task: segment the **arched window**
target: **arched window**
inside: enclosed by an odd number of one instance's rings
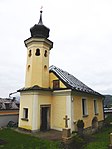
[[[29,52],[28,56],[31,57],[32,53],[31,55],[31,50],[29,50]]]
[[[35,54],[36,56],[40,56],[40,49],[36,49],[36,53]]]
[[[30,65],[28,65],[27,69],[28,67],[28,72],[30,69]]]
[[[45,64],[44,68],[45,72],[47,70],[47,66]]]
[[[47,57],[47,50],[45,50],[44,56]]]

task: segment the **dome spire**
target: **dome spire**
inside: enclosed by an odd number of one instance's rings
[[[41,7],[40,14],[40,18],[38,24],[36,24],[32,27],[30,28],[31,36],[31,37],[40,38],[46,38],[46,40],[49,36],[50,29],[46,27],[43,23],[42,18],[42,11],[43,13],[42,8],[44,7]]]
[[[42,12],[43,6],[41,6],[40,11],[40,18],[38,24],[39,25],[43,25],[42,16],[42,14],[43,10]]]

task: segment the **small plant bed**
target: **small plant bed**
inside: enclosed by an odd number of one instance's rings
[[[15,131],[9,128],[4,129],[0,130],[0,138],[1,142],[0,140],[1,144],[0,142],[0,148],[5,149],[59,149],[59,147],[60,143],[56,141],[55,142],[53,141],[43,140],[33,136],[26,134],[22,134]]]

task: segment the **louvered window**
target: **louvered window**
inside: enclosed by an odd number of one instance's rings
[[[60,88],[60,85],[59,80],[53,80],[53,88],[56,89]]]

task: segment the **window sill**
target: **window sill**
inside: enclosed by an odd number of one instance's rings
[[[83,117],[88,117],[88,115],[83,115]]]
[[[27,118],[21,118],[21,120],[25,121],[29,121],[28,120]]]

